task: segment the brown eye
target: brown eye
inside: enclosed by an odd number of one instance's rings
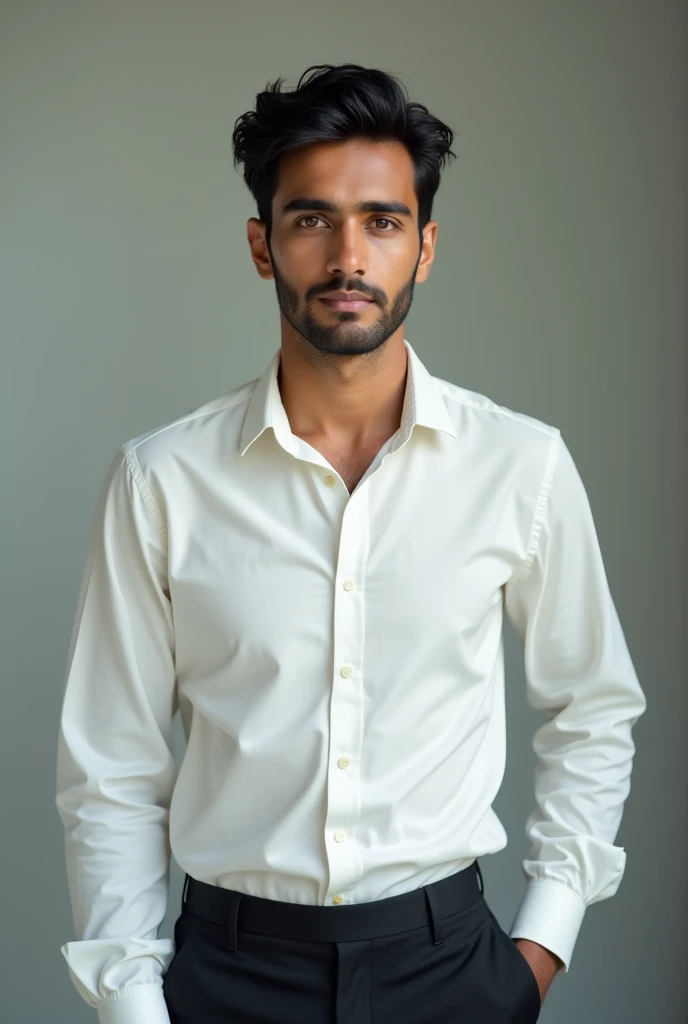
[[[383,233],[390,233],[393,231],[398,229],[398,225],[394,222],[387,218],[377,218],[375,223],[379,224],[381,222],[388,224],[391,227],[383,229]]]
[[[308,215],[301,218],[296,222],[297,226],[300,226],[303,222],[308,221],[317,221],[322,219],[315,215]],[[310,224],[305,226],[311,226]]]

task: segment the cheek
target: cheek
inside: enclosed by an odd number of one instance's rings
[[[418,254],[415,250],[411,253],[407,243],[394,245],[390,244],[383,250],[372,253],[369,266],[371,279],[380,285],[388,295],[396,295],[407,283],[414,273],[416,267]]]

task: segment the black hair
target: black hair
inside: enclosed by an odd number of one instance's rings
[[[380,70],[348,63],[336,66],[328,64],[312,65],[301,76],[294,91],[281,91],[281,76],[256,96],[256,108],[241,115],[235,122],[232,138],[235,169],[240,162],[244,165],[243,177],[258,206],[258,218],[266,223],[268,242],[272,225],[271,206],[278,184],[278,161],[283,154],[313,143],[361,138],[377,141],[398,141],[406,147],[414,163],[414,190],[417,198],[419,236],[431,217],[434,197],[440,184],[440,174],[444,161],[456,156],[450,149],[454,135],[449,127],[431,114],[425,105],[409,101],[405,87],[396,77]]]

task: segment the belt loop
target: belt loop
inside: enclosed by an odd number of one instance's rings
[[[239,906],[243,893],[236,893],[237,897],[236,901],[232,901],[231,909],[230,909],[227,923],[228,937],[227,948],[235,951],[238,947],[238,912]]]
[[[181,908],[183,911],[185,903],[190,879],[190,875],[186,872],[183,887],[181,901]]]
[[[482,873],[477,858],[474,862],[479,880],[479,886],[481,894],[484,894],[484,883]]]
[[[441,917],[435,891],[432,885],[423,887],[428,907],[434,945],[439,945],[444,943],[444,939],[442,933]]]

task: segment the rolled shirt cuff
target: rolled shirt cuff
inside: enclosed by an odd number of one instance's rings
[[[97,1003],[98,1024],[170,1024],[170,1019],[161,984],[143,984],[126,987],[120,992]]]

